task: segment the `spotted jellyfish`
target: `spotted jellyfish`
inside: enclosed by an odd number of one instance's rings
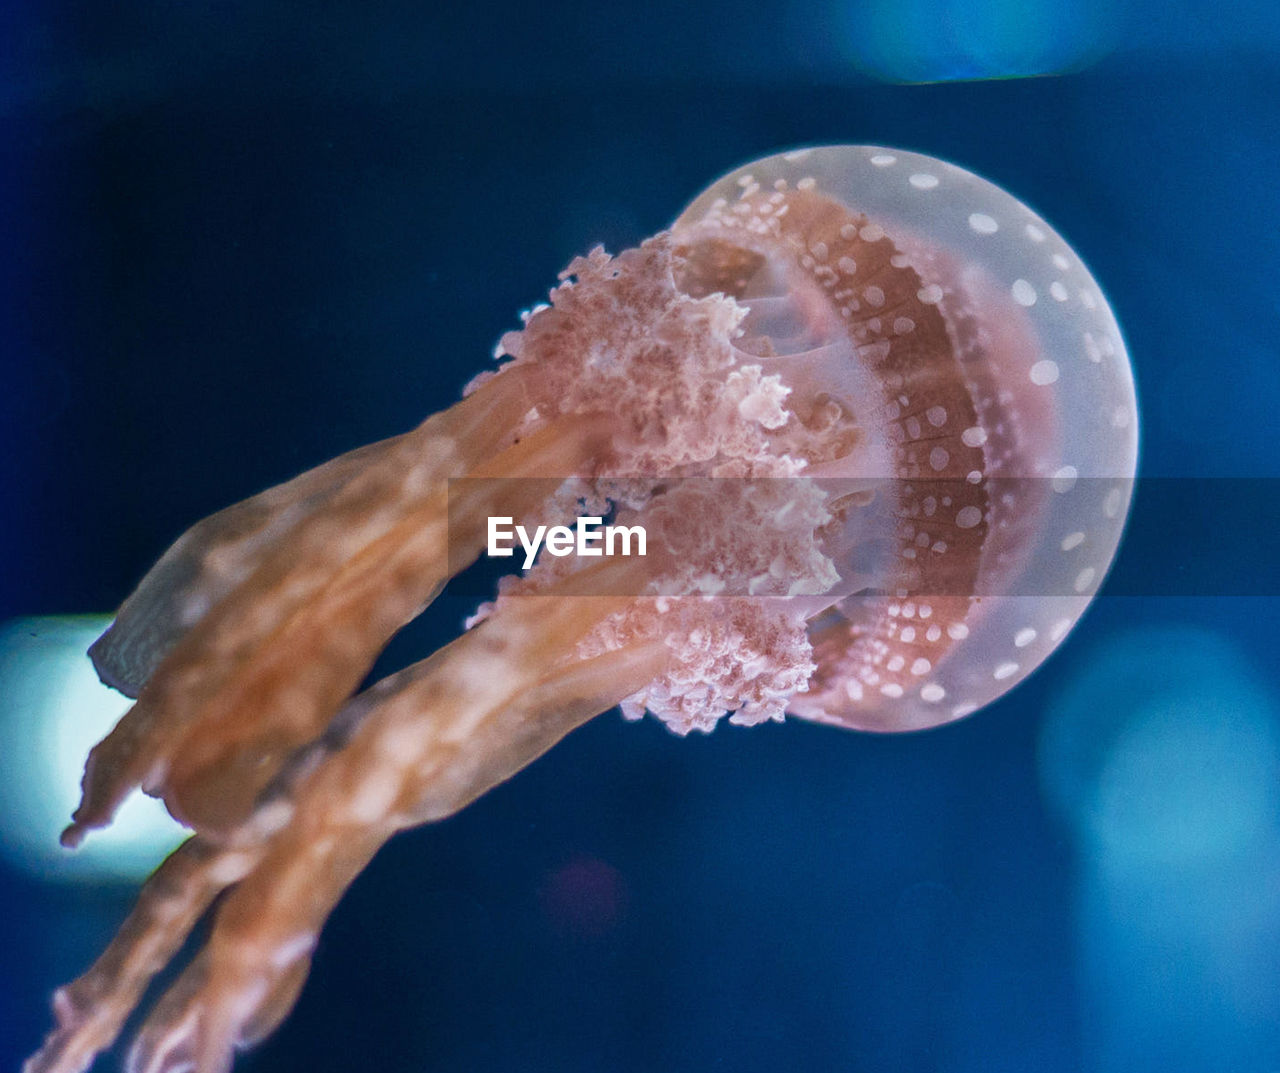
[[[1119,543],[1136,466],[1137,418],[1132,374],[1116,320],[1088,268],[1049,224],[1008,193],[959,167],[908,151],[829,145],[771,156],[727,174],[698,196],[668,230],[612,258],[599,248],[570,264],[549,296],[496,349],[501,364],[473,380],[462,400],[411,431],[342,456],[197,523],[157,562],[89,652],[102,679],[137,702],[90,755],[66,845],[108,822],[123,799],[140,786],[194,832],[148,880],[132,913],[96,964],[53,997],[57,1024],[26,1073],[73,1073],[112,1043],[148,985],[220,895],[205,942],[142,1024],[127,1061],[130,1073],[218,1073],[280,1023],[298,997],[322,923],[353,879],[396,831],[446,817],[520,770],[583,722],[618,705],[629,719],[651,713],[678,734],[794,716],[854,728],[896,732],[949,723],[995,700],[1032,672],[1066,637],[1101,583]],[[646,530],[645,556],[543,556],[504,582],[459,638],[421,662],[356,692],[389,638],[484,551],[490,518],[560,525],[586,510]]]

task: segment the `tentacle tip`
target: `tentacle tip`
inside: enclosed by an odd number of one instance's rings
[[[88,830],[86,826],[77,821],[73,821],[61,833],[59,837],[60,844],[66,849],[73,850],[79,847],[86,837]]]
[[[49,1067],[45,1060],[45,1049],[44,1048],[29,1057],[24,1061],[20,1068],[20,1073],[48,1073]]]
[[[95,1052],[76,1048],[74,1036],[65,1031],[54,1031],[45,1041],[38,1051],[29,1056],[20,1067],[20,1073],[84,1073],[92,1063]]]
[[[68,985],[64,985],[55,990],[52,997],[51,1005],[58,1025],[63,1028],[69,1027],[77,1023],[81,1019],[79,1010],[75,1004]]]

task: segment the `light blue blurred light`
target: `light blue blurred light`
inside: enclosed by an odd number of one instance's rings
[[[80,781],[87,751],[112,727],[132,701],[100,684],[85,651],[111,621],[109,616],[82,615],[20,618],[0,626],[0,853],[19,868],[41,878],[71,881],[133,881],[146,875],[186,835],[156,800],[136,794],[125,803],[110,829],[94,833],[80,849],[68,852],[59,845],[58,836],[78,801]]]
[[[1062,0],[840,0],[836,21],[847,58],[863,72],[887,81],[915,83],[1022,77],[1061,73],[1090,65],[1114,47],[1117,5],[1100,0],[1080,0],[1075,4]]]
[[[1133,632],[1098,647],[1067,683],[1051,709],[1041,741],[1041,769],[1046,790],[1076,835],[1079,856],[1077,900],[1085,1035],[1091,1055],[1086,1067],[1103,1071],[1159,1068],[1167,1072],[1253,1069],[1280,1044],[1280,822],[1276,774],[1280,761],[1276,698],[1263,678],[1224,637],[1196,627],[1163,627]]]
[[[1042,774],[1052,799],[1077,833],[1086,852],[1101,855],[1118,866],[1173,868],[1240,857],[1276,835],[1280,800],[1275,773],[1280,762],[1280,732],[1276,719],[1276,701],[1263,680],[1223,638],[1199,628],[1163,627],[1115,639],[1074,676],[1051,708],[1042,742]]]

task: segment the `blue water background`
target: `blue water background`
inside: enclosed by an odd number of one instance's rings
[[[0,16],[0,617],[110,610],[189,522],[342,451],[405,429],[452,400],[569,258],[598,242],[620,249],[663,227],[709,180],[746,160],[804,143],[869,141],[951,158],[1016,192],[1068,237],[1102,283],[1125,330],[1141,390],[1144,474],[1186,480],[1242,477],[1240,502],[1192,519],[1170,494],[1139,510],[1122,562],[1128,595],[1103,596],[1057,657],[1007,698],[960,725],[894,739],[794,723],[678,740],[657,724],[603,716],[455,819],[395,839],[334,913],[297,1012],[242,1068],[253,1071],[904,1071],[1273,1070],[1280,1067],[1280,657],[1278,589],[1247,580],[1276,574],[1280,395],[1280,13],[1264,2],[1055,6],[937,3],[463,4],[147,4],[8,4]],[[129,906],[127,888],[44,883],[0,863],[0,1067],[11,1070],[47,1028],[47,994],[95,956]],[[393,644],[389,661],[416,659],[452,636],[469,606],[447,598]],[[1199,567],[1230,548],[1230,591],[1190,594]]]

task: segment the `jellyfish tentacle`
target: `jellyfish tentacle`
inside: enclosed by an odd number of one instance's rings
[[[318,929],[337,899],[383,841],[402,828],[446,816],[513,774],[583,721],[611,706],[660,670],[670,652],[654,642],[584,660],[576,659],[576,641],[626,602],[625,598],[581,595],[602,588],[636,588],[646,566],[608,569],[607,564],[561,582],[550,594],[509,601],[493,619],[429,658],[384,680],[347,702],[324,737],[297,750],[225,846],[195,836],[174,852],[145,885],[137,906],[103,956],[78,980],[59,991],[54,1002],[59,1024],[23,1073],[78,1073],[112,1042],[149,981],[173,956],[214,898],[230,885],[233,891],[221,934],[239,935],[219,957],[229,965],[210,978],[214,960],[208,950],[200,953],[153,1012],[152,1029],[139,1036],[130,1070],[177,1070],[193,1060],[196,1033],[216,1052],[260,1038],[286,1015],[305,977],[304,950],[266,968],[252,984],[257,1000],[241,1014],[231,1038],[197,1016],[217,988],[239,994],[231,984],[260,948],[278,959],[289,923],[293,943]],[[398,770],[399,796],[388,798],[385,769],[389,755],[405,760],[407,742],[415,742],[417,762]],[[317,847],[322,847],[327,885],[314,890]],[[223,1069],[222,1059],[205,1058],[202,1068]],[[268,904],[273,909],[260,925],[254,921]],[[369,810],[380,799],[385,809],[375,818]],[[473,675],[478,665],[489,667],[488,675]],[[368,787],[363,799],[354,793],[360,784]]]
[[[250,556],[240,547],[210,546],[198,526],[178,542],[126,602],[114,624],[98,643],[101,668],[110,676],[119,668],[106,661],[139,649],[158,659],[163,646],[162,674],[150,668],[140,681],[139,702],[89,757],[78,820],[64,835],[64,843],[75,844],[88,828],[105,824],[125,794],[154,774],[174,734],[187,720],[190,705],[215,694],[223,679],[257,642],[298,609],[351,552],[381,537],[398,517],[386,507],[398,501],[404,513],[437,494],[440,483],[458,469],[454,439],[437,435],[442,415],[436,415],[413,432],[384,443],[373,455],[356,452],[337,471],[341,486],[290,504],[303,518],[259,536]],[[293,481],[222,513],[257,512],[256,500],[294,499]],[[175,627],[183,606],[194,600],[212,603],[191,626]],[[468,411],[459,431],[477,433],[482,443],[494,435],[493,428]],[[194,572],[195,581],[178,585],[171,580]],[[234,568],[221,565],[224,559],[241,559]],[[454,411],[474,405],[469,398],[450,410]]]
[[[352,451],[295,478],[221,510],[188,529],[161,557],[122,605],[110,626],[88,651],[102,682],[135,700],[169,652],[204,619],[211,609],[262,566],[282,543],[305,532],[308,525],[343,498],[351,499],[361,475],[402,471],[424,456],[447,454],[448,442],[424,440],[421,428]]]
[[[178,741],[161,791],[173,814],[210,834],[233,829],[247,814],[252,801],[293,748],[318,734],[366,673],[390,636],[432,600],[451,574],[473,562],[483,544],[487,517],[494,514],[521,516],[540,507],[549,486],[540,474],[572,471],[597,452],[602,424],[586,421],[569,437],[556,425],[537,430],[476,471],[448,505],[438,502],[432,520],[411,518],[363,552],[249,659]],[[307,691],[299,687],[299,668],[314,668]],[[482,479],[490,472],[511,475],[499,480]]]
[[[326,512],[352,500],[375,501],[387,479],[397,482],[416,468],[424,485],[457,475],[501,447],[527,408],[526,387],[517,373],[480,389],[447,410],[429,417],[413,430],[349,452],[205,518],[185,532],[154,565],[122,605],[110,627],[89,650],[102,682],[135,699],[165,657],[219,602],[253,574],[288,541],[304,539],[308,529],[324,521]]]
[[[326,758],[289,801],[289,822],[273,837],[262,858],[219,907],[208,943],[143,1025],[130,1059],[130,1073],[170,1073],[190,1063],[201,1073],[220,1073],[227,1068],[233,1048],[246,1046],[285,1016],[297,995],[316,936],[341,895],[381,845],[399,829],[448,816],[531,762],[572,730],[660,674],[671,653],[665,644],[651,641],[582,661],[575,656],[578,640],[628,601],[617,596],[524,597],[420,666],[397,675],[397,688],[384,692],[347,745]]]
[[[476,466],[470,474],[482,478],[501,474],[508,479],[469,483],[453,511],[444,487],[407,505],[391,500],[398,515],[395,524],[345,557],[321,549],[313,562],[296,562],[272,583],[256,577],[235,593],[175,650],[144,690],[137,704],[89,755],[81,802],[63,839],[73,845],[87,829],[107,823],[119,803],[137,784],[163,798],[177,817],[210,834],[232,830],[289,750],[318,733],[366,672],[390,636],[428,604],[452,572],[471,563],[482,545],[485,518],[489,513],[521,514],[535,508],[546,495],[545,474],[574,472],[600,452],[607,427],[603,420],[579,420],[571,431],[553,421]],[[342,542],[345,515],[330,517],[329,542]],[[310,600],[288,599],[292,588],[305,589]],[[227,622],[210,645],[203,635]],[[284,589],[280,599],[264,600],[262,594]]]
[[[88,1068],[97,1054],[111,1045],[150,981],[170,961],[216,896],[239,876],[244,851],[232,851],[213,846],[195,836],[175,850],[145,884],[136,905],[102,955],[81,977],[55,991],[53,1003],[57,1024],[40,1049],[23,1065],[23,1073],[78,1073]]]

